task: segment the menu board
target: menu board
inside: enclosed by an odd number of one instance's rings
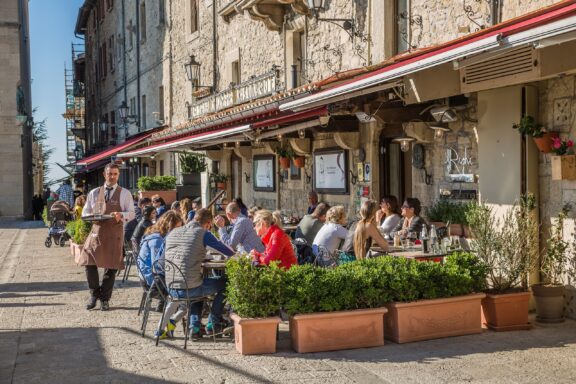
[[[254,156],[253,163],[253,186],[255,191],[266,191],[271,192],[275,191],[275,157],[272,155],[260,155]]]
[[[347,159],[345,150],[337,149],[317,151],[314,154],[314,190],[321,193],[343,194],[348,192],[347,167]]]

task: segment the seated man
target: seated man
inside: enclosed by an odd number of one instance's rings
[[[311,246],[317,233],[321,229],[324,224],[326,220],[326,214],[329,208],[328,204],[324,203],[319,203],[314,210],[312,214],[308,214],[304,216],[298,225],[296,231],[296,238],[303,238],[306,240],[307,244]]]
[[[219,235],[222,242],[233,249],[239,247],[243,248],[245,252],[250,252],[254,249],[259,252],[264,252],[265,248],[259,236],[257,235],[252,222],[246,217],[242,215],[240,206],[236,203],[232,202],[227,205],[226,210],[226,216],[232,224],[232,229],[230,233],[225,229],[225,219],[221,216],[217,216],[215,223],[219,228]]]
[[[202,273],[202,263],[206,255],[206,247],[210,247],[227,256],[231,256],[234,252],[228,247],[216,239],[210,231],[212,220],[212,213],[206,209],[201,209],[196,212],[193,220],[182,227],[176,228],[166,237],[165,250],[165,260],[170,261],[177,265],[184,275],[187,284],[176,282],[170,287],[173,278],[179,278],[168,273],[166,275],[166,285],[171,288],[171,295],[182,298],[186,297],[186,284],[188,289],[188,296],[191,298],[216,294],[212,307],[212,312],[209,317],[205,330],[206,335],[222,330],[222,315],[224,304],[224,294],[226,286],[226,282],[224,278],[217,277],[203,278]],[[200,302],[192,304],[190,311],[190,318],[189,325],[192,339],[202,337],[201,328],[201,314],[204,303]],[[178,304],[171,303],[166,307],[165,319],[171,318],[168,324],[160,324],[159,330],[163,331],[161,337],[175,329],[177,322],[184,316],[184,311],[180,310],[175,314]],[[167,331],[163,330],[168,325]]]

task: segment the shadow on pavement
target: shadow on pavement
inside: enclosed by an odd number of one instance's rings
[[[141,375],[109,367],[101,345],[99,341],[98,330],[94,328],[63,328],[59,329],[37,329],[18,332],[0,332],[0,377],[14,384],[21,383],[31,384],[36,383],[80,383],[84,382],[99,383],[173,383],[173,381]]]
[[[81,281],[71,281],[65,282],[60,281],[56,282],[30,282],[8,283],[0,284],[0,292],[61,292],[84,291],[88,291],[87,282]]]
[[[0,217],[0,229],[23,229],[44,228],[48,228],[43,221],[30,221],[19,218]]]
[[[11,298],[30,297],[41,297],[54,296],[58,296],[58,294],[42,294],[44,293],[36,294],[28,294],[12,293],[0,292],[0,299],[7,298]]]
[[[576,321],[568,320],[560,324],[537,325],[532,330],[524,331],[496,332],[485,330],[480,334],[447,338],[403,344],[396,344],[386,339],[384,347],[369,348],[313,353],[296,354],[291,348],[291,343],[288,331],[281,332],[280,337],[277,356],[288,358],[303,358],[315,360],[323,360],[377,363],[385,362],[392,363],[417,362],[425,364],[435,362],[440,359],[453,358],[475,354],[491,354],[508,351],[524,351],[536,348],[554,348],[565,347],[576,342]]]
[[[29,307],[36,307],[43,306],[47,307],[56,306],[61,306],[68,305],[65,303],[16,303],[10,302],[12,303],[0,303],[0,308],[8,308]]]

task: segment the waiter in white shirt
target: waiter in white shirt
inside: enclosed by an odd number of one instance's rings
[[[109,310],[109,301],[111,297],[117,270],[124,268],[123,255],[123,244],[124,238],[123,224],[129,221],[135,217],[133,199],[130,191],[121,187],[117,184],[120,173],[118,164],[109,163],[104,170],[105,184],[92,190],[88,195],[82,212],[82,216],[101,214],[112,216],[112,219],[93,222],[92,229],[84,244],[83,255],[87,278],[91,296],[86,305],[87,310],[95,308],[97,300],[101,300],[101,310],[105,311]],[[101,285],[99,278],[98,267],[105,269]]]

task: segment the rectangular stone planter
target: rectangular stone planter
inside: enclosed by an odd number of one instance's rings
[[[531,292],[516,292],[518,293],[500,294],[487,294],[485,299],[482,300],[482,309],[486,321],[486,325],[490,330],[499,331],[526,330],[532,328],[528,320],[529,303]]]
[[[375,308],[373,309],[366,309],[320,313],[304,314],[295,315],[290,318],[290,331],[293,349],[299,353],[316,352],[382,346],[384,342],[384,335],[383,318],[387,308]]]
[[[388,313],[385,319],[385,330],[386,338],[397,343],[403,343],[479,333],[482,333],[481,314],[481,301],[486,295],[482,293],[462,296],[405,303],[391,303],[387,305]]]
[[[273,317],[257,319],[243,318],[233,313],[231,317],[234,322],[235,342],[236,350],[243,355],[268,354],[276,352],[276,343],[277,329],[281,319],[278,317]]]

